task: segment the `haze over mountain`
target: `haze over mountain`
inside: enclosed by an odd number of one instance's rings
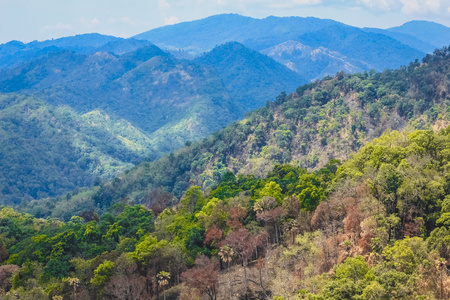
[[[0,70],[6,68],[13,67],[34,59],[45,56],[47,54],[57,52],[63,49],[72,51],[77,53],[88,54],[93,54],[97,52],[108,52],[116,54],[121,54],[136,50],[142,47],[151,45],[151,42],[140,40],[119,38],[111,36],[103,35],[96,33],[86,34],[39,42],[35,41],[25,44],[19,41],[13,41],[0,45]]]
[[[40,42],[25,44],[15,41],[0,46],[0,68],[10,67],[40,56],[63,49],[85,54],[92,54],[99,51],[104,51],[120,54],[148,45],[144,40],[155,44],[179,58],[192,58],[212,49],[217,46],[229,42],[238,42],[252,49],[265,54],[276,46],[280,52],[287,41],[298,42],[310,48],[302,54],[298,53],[289,59],[289,46],[284,51],[283,59],[278,54],[279,62],[293,69],[308,81],[328,75],[342,64],[343,70],[372,69],[381,71],[387,68],[394,68],[420,58],[437,48],[447,45],[450,29],[437,23],[420,21],[412,21],[398,27],[386,29],[352,27],[336,21],[316,18],[284,17],[269,17],[262,19],[256,19],[235,14],[224,14],[209,17],[204,19],[156,28],[133,37],[142,41],[123,39],[95,34],[88,34]],[[302,69],[292,67],[297,59],[315,61],[321,68],[314,67],[304,64]],[[331,54],[342,62],[334,61],[333,57],[325,58]],[[316,52],[321,53],[322,58],[318,59]]]
[[[0,91],[5,93],[14,92],[25,92],[39,97],[54,105],[68,105],[82,114],[98,109],[127,120],[156,139],[164,131],[164,144],[154,144],[155,151],[151,158],[178,147],[187,141],[201,138],[226,125],[243,113],[230,98],[222,83],[209,68],[185,61],[179,61],[154,46],[148,46],[120,56],[102,52],[91,55],[77,54],[70,51],[60,51],[0,73]]]
[[[164,48],[183,49],[189,50],[197,54],[210,50],[220,44],[233,41],[241,43],[253,49],[258,51],[277,43],[280,43],[298,36],[305,33],[321,29],[339,23],[332,20],[324,20],[316,18],[282,17],[269,17],[262,19],[256,19],[235,14],[223,14],[209,17],[204,19],[157,28],[134,36],[134,38],[148,40]]]
[[[370,28],[363,28],[364,31],[385,35],[395,39],[402,43],[425,53],[431,53],[434,49],[439,48],[446,44],[442,44],[441,46],[435,46],[416,37],[408,34],[392,31],[388,29]]]
[[[73,190],[79,187],[91,185],[96,178],[105,179],[114,177],[151,155],[151,141],[144,133],[124,120],[114,119],[98,111],[94,111],[83,115],[78,114],[71,108],[62,106],[56,107],[36,98],[17,94],[0,95],[0,165],[2,169],[0,176],[0,192],[2,200],[2,204],[15,205],[25,201],[59,195]]]
[[[313,79],[318,79],[322,78],[324,74],[335,74],[340,71],[351,73],[361,72],[369,67],[361,61],[350,59],[339,53],[335,52],[323,47],[315,48],[304,45],[296,41],[290,40],[285,42],[263,50],[261,52],[286,66],[295,72],[303,74],[306,78]]]
[[[439,48],[450,45],[450,28],[440,24],[434,22],[426,21],[411,21],[397,27],[388,28],[387,31],[398,33],[406,34],[414,37],[432,45],[435,48]]]
[[[230,42],[219,46],[197,58],[195,62],[213,67],[229,92],[232,98],[242,106],[246,112],[263,106],[267,100],[273,100],[266,97],[261,97],[261,95],[277,95],[282,91],[293,91],[300,85],[307,82],[304,78],[297,73],[290,70],[285,66],[266,56],[248,48],[236,42]]]
[[[27,139],[26,121],[17,121],[24,128],[4,134],[12,140],[21,139],[21,143],[9,143],[8,152],[23,155],[31,160],[40,161],[39,153],[55,157],[69,157],[71,161],[59,158],[47,160],[46,165],[10,158],[0,162],[4,169],[16,170],[10,164],[16,160],[18,170],[28,170],[25,176],[4,172],[5,179],[0,181],[0,187],[6,200],[20,203],[20,199],[31,199],[57,195],[79,187],[91,185],[96,177],[109,178],[145,159],[152,160],[185,144],[205,137],[241,117],[248,111],[263,105],[281,91],[293,91],[299,84],[307,82],[298,75],[272,59],[238,44],[231,44],[219,48],[194,62],[177,59],[153,45],[147,46],[121,55],[105,52],[99,52],[89,55],[66,50],[60,50],[11,68],[0,71],[0,92],[5,93],[5,97],[39,98],[40,105],[51,111],[55,106],[64,105],[73,109],[71,118],[84,120],[86,116],[105,115],[128,123],[133,133],[123,137],[119,131],[114,132],[115,140],[106,133],[103,139],[92,131],[83,131],[83,138],[90,141],[90,147],[72,146],[70,155],[67,149],[57,146],[79,138],[80,133],[69,129],[59,140],[52,130],[43,130],[39,137],[43,142],[35,149],[29,145],[35,145],[37,140],[34,135]],[[111,132],[114,124],[94,119],[93,123],[100,132]],[[131,151],[133,158],[105,158],[114,154]],[[102,48],[111,46],[116,49],[124,44],[122,40],[105,43]],[[89,148],[103,149],[107,143],[118,144],[107,150],[93,151]],[[20,182],[5,178],[22,178]],[[74,172],[66,173],[67,168],[74,168]],[[51,148],[46,145],[58,139]],[[138,135],[141,144],[134,142]],[[47,128],[44,123],[35,126]],[[22,161],[28,167],[20,167]],[[60,115],[48,117],[59,119]],[[37,189],[38,184],[46,188]],[[126,126],[119,126],[123,131]],[[10,125],[4,126],[13,130]],[[30,190],[30,186],[38,190]]]
[[[69,51],[60,51],[11,69],[0,72],[0,92],[25,91],[36,95],[55,105],[66,104],[84,113],[94,109],[101,109],[128,120],[146,132],[158,135],[157,129],[164,128],[168,146],[164,151],[171,150],[188,140],[194,140],[205,136],[235,120],[245,112],[260,106],[283,90],[291,91],[305,80],[295,73],[271,59],[236,43],[235,47],[222,46],[194,62],[176,59],[155,46],[148,46],[119,56],[109,53],[101,52],[91,55],[80,54]]]
[[[204,19],[167,26],[148,31],[135,36],[133,38],[149,40],[164,49],[181,50],[196,55],[209,51],[217,45],[230,41],[235,41],[264,54],[270,53],[277,46],[277,52],[285,52],[282,56],[273,54],[272,58],[296,71],[303,77],[310,80],[328,75],[334,75],[336,70],[340,67],[344,70],[368,70],[372,68],[379,71],[389,68],[395,68],[420,58],[435,48],[444,46],[445,43],[438,46],[409,34],[379,29],[363,29],[346,25],[336,21],[316,18],[284,17],[269,17],[262,19],[255,19],[234,14],[212,16]],[[292,51],[292,42],[297,42],[307,47],[300,54],[298,46],[294,54],[289,55]],[[309,64],[308,61],[315,62],[314,66]]]

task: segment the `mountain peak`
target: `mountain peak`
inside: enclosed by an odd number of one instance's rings
[[[429,21],[419,20],[408,22],[400,26],[389,28],[388,27],[387,31],[406,34],[412,36],[432,45],[437,48],[440,48],[444,46],[448,46],[450,43],[450,28],[438,23],[433,22]]]
[[[402,27],[410,27],[423,26],[423,25],[439,27],[444,28],[450,28],[446,26],[432,21],[422,20],[411,20],[413,21],[409,21],[400,26],[392,27],[388,29],[392,29]]]

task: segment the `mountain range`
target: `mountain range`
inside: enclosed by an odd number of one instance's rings
[[[8,157],[2,162],[4,179],[1,184],[4,203],[19,203],[21,199],[36,199],[60,194],[82,186],[90,186],[96,178],[110,178],[118,174],[117,169],[123,171],[141,160],[153,160],[189,142],[203,138],[243,116],[245,112],[263,105],[281,90],[292,90],[305,81],[296,73],[268,57],[238,44],[230,44],[195,61],[179,60],[152,44],[120,55],[108,52],[97,52],[93,54],[84,54],[62,49],[10,68],[0,71],[0,91],[6,99],[14,97],[39,101],[40,105],[51,111],[61,106],[72,109],[72,118],[78,119],[90,115],[105,115],[120,122],[126,122],[144,143],[136,147],[142,150],[133,153],[133,159],[117,159],[112,165],[102,156],[129,151],[128,147],[134,147],[132,139],[117,132],[111,137],[109,133],[100,138],[92,131],[83,131],[84,137],[93,143],[90,147],[101,148],[107,144],[117,144],[114,149],[105,154],[101,151],[92,151],[87,148],[73,146],[73,141],[77,141],[79,133],[69,130],[60,136],[52,130],[40,130],[38,139],[26,139],[26,131],[16,130],[4,134],[10,140],[22,139],[26,143],[36,144],[39,139],[44,151],[10,142],[8,152],[22,155],[32,160],[39,155],[71,158],[70,164],[66,159],[53,159],[41,164],[37,158],[35,164],[25,160]],[[99,131],[110,132],[111,123],[94,122]],[[47,147],[51,144],[66,144],[73,148],[69,154],[65,148]],[[18,123],[24,125],[22,111],[11,108],[17,115]],[[59,123],[66,124],[61,114],[54,115],[48,114]],[[39,118],[35,121],[37,127],[47,127],[45,119]],[[15,170],[27,171],[23,179]],[[83,160],[84,152],[90,153],[88,161]],[[226,66],[217,57],[227,57]],[[29,189],[32,182],[35,186],[36,192]],[[65,170],[70,167],[75,169],[68,174]],[[21,181],[11,180],[20,177]]]
[[[151,30],[133,37],[151,41],[163,49],[184,51],[196,55],[209,51],[216,46],[229,41],[238,42],[254,50],[267,54],[276,46],[278,52],[285,47],[286,55],[281,60],[276,56],[271,57],[288,66],[295,65],[295,60],[309,58],[316,63],[315,66],[304,66],[304,69],[292,68],[308,80],[336,74],[327,72],[335,70],[327,68],[327,62],[336,58],[342,60],[351,65],[356,65],[366,70],[372,68],[379,71],[389,68],[395,68],[420,58],[435,49],[446,45],[446,35],[450,29],[442,25],[430,22],[413,21],[397,28],[383,29],[358,28],[331,20],[314,18],[286,17],[269,17],[262,19],[255,19],[234,14],[212,16],[204,19],[167,26]],[[291,54],[289,48],[293,42],[299,42],[304,49],[303,53],[298,46],[297,51]],[[415,27],[421,27],[423,32],[438,32],[432,36],[418,33]],[[311,77],[307,76],[311,69],[320,69],[318,76]],[[322,59],[310,53],[316,50],[321,53]]]
[[[427,22],[412,22],[399,27],[385,30],[353,27],[331,20],[292,17],[286,18],[272,17],[257,19],[230,14],[214,16],[201,20],[162,27],[127,39],[97,34],[87,34],[40,42],[36,41],[26,44],[16,41],[0,45],[0,91],[6,99],[19,97],[25,103],[38,100],[41,106],[52,111],[65,107],[75,119],[96,115],[105,116],[131,128],[130,136],[143,142],[137,146],[131,138],[118,136],[117,131],[110,136],[112,123],[94,122],[101,132],[110,132],[101,138],[89,131],[83,131],[84,138],[94,143],[90,147],[101,149],[108,140],[114,141],[118,152],[130,152],[126,158],[114,158],[116,167],[111,168],[109,163],[90,163],[106,161],[103,157],[111,154],[102,150],[90,152],[90,159],[79,172],[84,179],[64,173],[65,165],[55,160],[46,162],[56,173],[46,177],[64,178],[65,183],[49,192],[50,188],[34,192],[19,187],[32,182],[41,182],[43,173],[39,164],[27,164],[28,174],[23,183],[4,180],[0,188],[6,197],[17,204],[22,196],[28,200],[56,195],[77,187],[92,185],[95,177],[110,178],[117,175],[116,169],[122,171],[143,160],[153,160],[194,141],[203,139],[212,133],[241,118],[248,112],[266,105],[267,100],[283,99],[291,92],[304,83],[343,71],[349,73],[395,68],[420,58],[445,39],[447,27]],[[415,29],[418,25],[439,31],[437,35],[426,35]],[[41,130],[40,139],[57,140],[52,130]],[[82,165],[82,153],[68,155],[73,161]],[[64,148],[52,148],[56,156],[64,155]],[[15,139],[16,132],[7,133],[11,141]],[[22,133],[21,139],[32,144],[37,141],[26,141],[26,134]],[[14,143],[10,143],[8,151],[14,152]],[[61,140],[69,140],[73,130]],[[4,176],[11,178],[16,176],[6,172]],[[61,115],[51,116],[59,121]]]

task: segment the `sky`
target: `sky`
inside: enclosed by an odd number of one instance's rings
[[[362,27],[386,28],[400,25],[411,20],[427,20],[436,22],[450,27],[450,0],[280,0],[121,0],[0,0],[0,44],[13,40],[28,42],[35,40],[43,40],[94,32],[122,37],[129,37],[159,27],[185,21],[191,21],[222,13],[236,13],[246,16],[257,18],[263,18],[271,15],[276,16],[285,16],[314,17],[331,19],[355,26]]]

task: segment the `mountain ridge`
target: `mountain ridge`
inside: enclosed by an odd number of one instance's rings
[[[218,45],[232,41],[240,43],[249,48],[265,54],[271,48],[291,40],[298,42],[315,49],[322,47],[341,54],[349,60],[345,63],[352,64],[358,62],[358,67],[367,70],[372,68],[379,71],[389,68],[396,68],[422,57],[436,47],[413,36],[393,32],[385,30],[372,30],[350,26],[339,22],[327,19],[292,17],[270,17],[258,19],[232,14],[210,16],[203,19],[158,28],[133,36],[135,38],[148,40],[165,49],[187,52],[194,56],[199,56],[211,50]],[[326,63],[319,72],[312,65],[304,64],[308,69],[297,71],[300,75],[310,81],[330,74],[326,70]]]

